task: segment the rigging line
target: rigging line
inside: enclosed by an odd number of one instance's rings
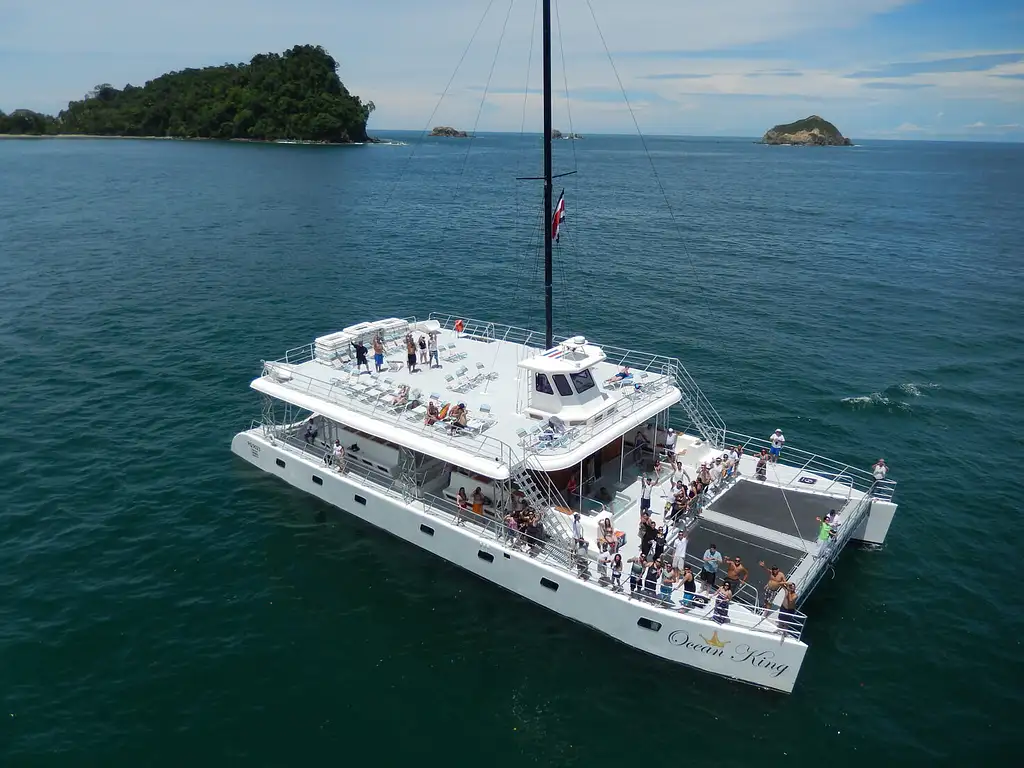
[[[789,502],[780,476],[774,462],[772,467],[776,482],[778,482],[781,491],[795,529],[797,537],[800,541],[805,554],[809,553],[803,535],[800,530]]]
[[[554,5],[558,30],[558,35],[559,49],[563,74],[563,80],[569,125],[570,136],[570,140],[573,156],[573,166],[574,172],[578,170],[578,167],[575,144],[575,139],[571,138],[574,133],[574,128],[573,124],[567,79],[567,74],[561,30],[561,25],[558,0],[555,0]]]
[[[612,56],[609,49],[590,0],[586,0],[588,7],[604,49],[624,99],[656,181],[664,199],[680,242],[681,248],[688,261],[696,283],[709,315],[713,315],[709,301],[695,265],[684,240],[667,194],[647,146],[645,138],[641,130]]]
[[[460,58],[442,93],[429,116],[425,126],[421,133],[419,140],[414,144],[413,148],[399,172],[381,207],[386,207],[392,198],[409,165],[422,143],[427,131],[430,127],[433,120],[461,67],[485,20],[496,0],[490,0],[483,14],[480,18],[469,41]]]
[[[453,203],[457,200],[473,145],[476,137],[477,129],[482,112],[489,90],[490,85],[506,31],[511,12],[514,5],[514,0],[510,0],[508,9],[505,16],[498,42],[474,122],[472,132],[469,137],[467,148],[453,195]],[[443,241],[449,227],[456,207],[453,205],[449,210],[449,214],[444,225],[439,234],[439,239]]]
[[[538,25],[536,23],[540,0],[535,0],[534,10],[531,19],[531,34],[527,70],[524,89],[519,144],[519,150],[517,154],[516,177],[519,178],[524,152],[525,126],[528,102],[530,78],[532,70],[532,60]],[[514,222],[512,248],[518,243],[518,236],[520,217],[520,184],[514,183],[515,196],[515,218]]]
[[[559,5],[558,0],[555,0],[554,4],[558,33],[558,43],[563,75],[563,82],[569,126],[570,140],[573,158],[573,169],[571,173],[576,174],[578,170],[578,165],[574,134],[574,126],[571,111],[571,104],[567,79],[567,70],[565,59]],[[581,200],[579,180],[577,178],[573,180],[574,210],[578,213],[581,207]],[[578,269],[579,267],[579,254],[577,238],[573,237],[570,240],[570,246]],[[577,214],[577,226],[580,226],[580,220]],[[585,292],[590,292],[584,283]],[[580,269],[581,274],[585,277],[585,273]]]

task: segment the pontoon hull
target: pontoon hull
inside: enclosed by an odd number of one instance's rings
[[[478,535],[470,526],[457,526],[415,502],[406,502],[366,483],[357,476],[341,475],[268,439],[259,428],[236,435],[231,445],[234,453],[260,469],[317,498],[552,611],[605,634],[625,644],[672,662],[777,691],[792,692],[808,646],[798,639],[715,623],[676,612],[654,610],[647,604],[578,579],[562,570],[538,561],[523,552]]]

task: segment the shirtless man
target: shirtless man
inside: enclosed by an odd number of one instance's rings
[[[763,591],[764,615],[766,616],[770,613],[772,606],[772,602],[779,589],[783,588],[786,583],[786,577],[777,566],[767,567],[763,561],[759,561],[759,565],[768,572],[768,581]]]
[[[740,585],[746,583],[749,576],[748,570],[742,563],[740,557],[730,558],[726,557],[724,560],[727,568],[727,572],[726,583],[730,584],[734,593]]]
[[[779,610],[779,615],[778,620],[783,630],[793,636],[798,637],[800,633],[799,620],[796,614],[797,598],[796,585],[792,582],[787,582],[783,585],[784,589],[783,603]]]

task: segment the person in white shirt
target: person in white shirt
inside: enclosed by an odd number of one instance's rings
[[[880,458],[877,463],[873,467],[873,476],[876,481],[881,481],[885,479],[887,474],[888,468],[885,462],[884,458]]]
[[[673,428],[669,428],[665,440],[665,450],[669,459],[674,465],[675,455],[675,450],[677,437]]]
[[[439,366],[438,351],[438,339],[436,334],[431,333],[429,337],[427,345],[429,356],[429,365],[431,368]]]
[[[339,440],[336,439],[333,449],[333,463],[335,468],[339,473],[344,471],[345,465],[345,451]]]
[[[642,484],[641,489],[640,510],[642,514],[645,511],[649,511],[651,504],[651,500],[653,488],[653,480],[648,477],[643,477],[641,481]]]
[[[741,454],[740,454],[738,446],[731,448],[729,455],[729,461],[731,462],[733,470],[732,475],[734,476],[739,474],[739,463]]]
[[[672,567],[681,573],[685,565],[685,559],[688,541],[686,535],[683,531],[679,531],[675,540],[672,559]]]
[[[572,528],[572,534],[575,541],[577,553],[582,551],[584,557],[588,547],[581,521],[581,516],[579,512],[574,513]]]
[[[782,448],[785,442],[785,437],[780,429],[776,429],[774,433],[769,438],[771,443],[770,454],[770,461],[773,463],[777,463]]]

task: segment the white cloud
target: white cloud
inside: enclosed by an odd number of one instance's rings
[[[769,125],[816,112],[836,122],[845,133],[863,132],[907,118],[926,124],[948,114],[950,124],[961,125],[980,114],[990,123],[1012,124],[1024,102],[1024,63],[1002,64],[989,72],[931,73],[888,79],[884,85],[847,74],[905,60],[913,39],[888,53],[881,42],[856,38],[866,23],[914,0],[735,0],[725,3],[666,0],[591,0],[642,129],[651,132],[720,132],[760,135]],[[52,111],[101,82],[139,84],[168,70],[247,59],[257,52],[282,50],[299,43],[320,43],[340,61],[342,79],[353,92],[377,104],[370,129],[424,127],[486,6],[485,0],[447,0],[442,4],[411,0],[295,0],[283,6],[279,0],[180,0],[170,3],[147,0],[0,0],[0,49],[19,62],[19,76],[2,83],[0,108],[23,106]],[[556,123],[568,129],[559,41],[564,45],[574,128],[583,132],[634,130],[585,2],[561,2],[556,20],[555,49]],[[533,2],[514,2],[478,130],[520,130],[524,88],[540,86],[539,34]],[[432,122],[473,128],[509,1],[496,1]],[[829,53],[830,62],[800,59],[806,52],[795,40],[829,36],[850,43]],[[533,92],[527,96],[527,130],[539,127],[541,99]],[[1002,52],[948,50],[913,57],[922,61]],[[525,75],[531,40],[535,44],[529,84]],[[785,57],[754,53],[774,48],[788,52]],[[956,101],[973,102],[967,110]]]
[[[896,127],[895,131],[901,133],[920,132],[924,132],[926,129],[919,126],[913,123],[905,122]]]
[[[987,127],[985,123],[977,120],[977,122],[964,126],[969,129],[979,129]]]

